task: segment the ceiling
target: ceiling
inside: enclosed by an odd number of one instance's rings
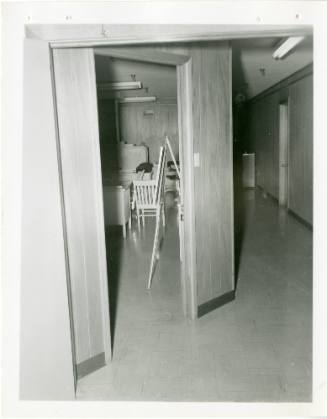
[[[135,80],[142,82],[143,89],[121,91],[118,93],[120,97],[137,96],[157,96],[159,101],[171,101],[176,102],[177,98],[177,90],[176,67],[159,64],[138,62],[115,58],[111,58],[103,55],[95,55],[97,83],[125,81],[132,81],[132,75],[135,75]],[[100,98],[106,98],[113,95],[109,91],[99,93]]]
[[[312,37],[308,37],[282,60],[274,60],[271,55],[282,38],[275,37],[271,38],[240,39],[232,41],[233,71],[233,94],[242,93],[249,99],[309,64],[313,61],[313,44]],[[131,81],[135,74],[135,80],[142,82],[144,89],[115,92],[119,97],[156,95],[159,102],[171,101],[176,102],[177,93],[176,68],[172,66],[119,59],[106,56],[103,49],[100,56],[98,48],[95,54],[97,83],[123,81]],[[99,98],[106,98],[113,97],[111,92],[99,92]]]
[[[313,46],[312,37],[308,37],[284,58],[280,60],[273,59],[272,54],[281,38],[264,38],[236,40],[232,42],[233,76],[233,93],[243,93],[247,98],[251,98],[309,64],[313,61]]]

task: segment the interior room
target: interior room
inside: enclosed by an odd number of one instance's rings
[[[313,53],[312,31],[300,36],[279,35],[260,37],[151,45],[74,46],[55,44],[52,52],[53,74],[46,79],[49,97],[55,88],[55,128],[52,134],[55,159],[51,173],[57,183],[57,220],[63,234],[58,245],[62,252],[62,288],[69,326],[65,331],[66,364],[71,363],[74,398],[81,400],[268,402],[308,402],[312,396],[312,245]],[[29,399],[33,391],[26,384],[34,363],[28,361],[29,336],[23,332],[21,355],[22,398]],[[140,187],[151,188],[153,207],[143,206],[137,191]],[[24,251],[26,267],[31,265],[27,244]],[[31,155],[27,155],[25,169],[32,171]],[[34,82],[26,88],[33,90],[36,76],[32,62]],[[22,297],[22,314],[29,309]],[[50,63],[45,59],[41,64],[47,69]]]

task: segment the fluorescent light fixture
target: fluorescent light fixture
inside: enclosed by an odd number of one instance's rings
[[[128,90],[141,89],[143,84],[139,81],[129,81],[127,82],[117,82],[99,83],[98,85],[98,89],[103,90],[115,90],[113,91],[120,90]]]
[[[281,59],[288,53],[296,46],[301,42],[302,42],[305,37],[303,36],[299,36],[295,37],[291,37],[287,38],[284,42],[282,42],[274,52],[273,55],[272,55],[274,59]]]
[[[127,97],[119,99],[119,103],[133,103],[150,102],[154,102],[157,100],[156,96],[139,96],[137,97]]]

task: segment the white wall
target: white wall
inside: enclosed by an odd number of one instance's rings
[[[57,155],[55,117],[50,66],[50,52],[46,42],[35,40],[26,40],[24,48],[24,91],[23,146],[22,164],[23,168],[22,225],[21,236],[22,240],[20,348],[20,398],[25,399],[65,400],[74,398],[74,389],[73,366],[66,275],[66,266],[59,175]]]

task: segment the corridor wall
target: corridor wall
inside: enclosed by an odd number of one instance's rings
[[[288,100],[289,108],[289,177],[288,186],[289,190],[288,203],[288,208],[305,221],[312,225],[313,219],[313,110],[313,66],[309,65],[256,97],[249,102],[248,112],[249,122],[249,138],[250,148],[256,155],[256,185],[262,188],[272,196],[278,200],[279,176],[279,104]]]

